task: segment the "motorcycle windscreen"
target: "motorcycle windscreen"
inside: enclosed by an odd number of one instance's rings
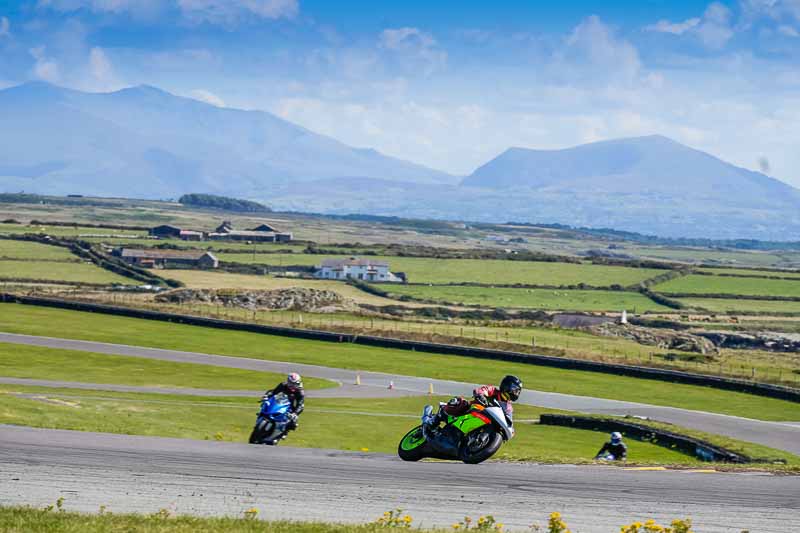
[[[287,414],[290,406],[289,402],[283,401],[273,401],[275,400],[269,402],[263,406],[262,413],[266,415],[283,415]]]

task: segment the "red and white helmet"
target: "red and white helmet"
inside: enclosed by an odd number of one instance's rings
[[[287,375],[286,382],[287,387],[292,391],[303,388],[302,380],[301,376],[297,373],[294,372]]]

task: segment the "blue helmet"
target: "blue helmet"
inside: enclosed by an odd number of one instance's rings
[[[610,436],[611,436],[611,443],[614,444],[619,444],[622,440],[622,434],[619,432],[612,432]]]

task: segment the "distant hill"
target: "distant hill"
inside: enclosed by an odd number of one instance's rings
[[[766,175],[740,168],[659,135],[599,142],[561,150],[510,148],[463,179],[368,149],[353,148],[331,138],[310,131],[265,112],[221,108],[145,86],[101,94],[79,92],[37,82],[0,90],[0,192],[58,195],[77,194],[153,199],[178,197],[194,192],[253,200],[275,209],[337,214],[357,213],[408,218],[496,222],[513,221],[614,229],[668,237],[794,241],[800,239],[800,191]]]
[[[655,135],[645,137],[622,139],[593,143],[561,150],[536,150],[512,148],[482,166],[461,182],[465,186],[498,189],[529,189],[541,192],[571,192],[632,195],[657,199],[662,196],[665,200],[684,199],[694,202],[707,201],[715,205],[754,207],[798,206],[800,191],[784,183],[760,173],[734,166],[706,153],[690,148],[663,136]]]
[[[384,155],[374,150],[354,148],[328,137],[317,134],[265,112],[221,108],[191,99],[176,96],[153,87],[141,86],[103,94],[74,91],[39,82],[33,82],[0,91],[0,189],[12,192],[22,191],[45,194],[66,194],[73,193],[151,198],[177,197],[182,194],[200,190],[258,199],[268,199],[274,186],[302,181],[351,176],[421,183],[453,183],[456,179],[448,174]]]

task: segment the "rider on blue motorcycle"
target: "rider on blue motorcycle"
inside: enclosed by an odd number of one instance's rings
[[[290,403],[291,413],[291,419],[287,427],[287,431],[293,430],[297,428],[297,419],[304,409],[304,389],[301,376],[297,373],[289,373],[285,381],[279,384],[274,388],[265,392],[261,401],[265,401],[273,396],[281,393],[285,394]]]

